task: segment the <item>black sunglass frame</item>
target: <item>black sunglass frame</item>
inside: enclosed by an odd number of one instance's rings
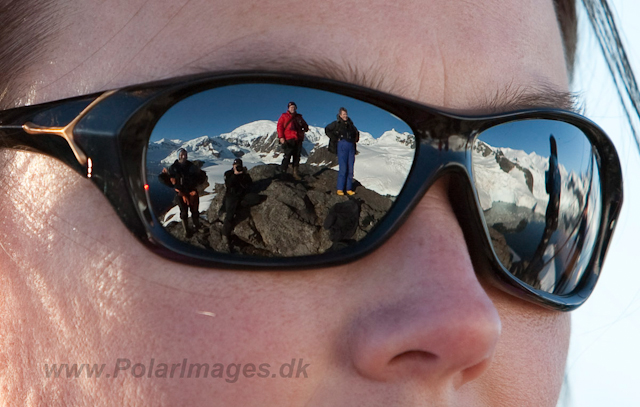
[[[596,124],[577,114],[559,109],[530,109],[492,115],[468,116],[439,110],[374,90],[332,80],[293,74],[266,72],[231,72],[227,73],[196,75],[131,86],[116,90],[8,110],[0,112],[0,147],[39,152],[58,159],[92,181],[104,194],[129,230],[152,251],[170,260],[197,266],[260,270],[305,269],[337,265],[356,260],[375,250],[398,229],[432,184],[444,174],[456,175],[467,186],[461,189],[465,197],[456,213],[464,230],[470,252],[480,250],[493,271],[482,273],[495,286],[518,297],[550,309],[566,311],[574,309],[584,302],[596,284],[622,202],[622,175],[616,150],[607,136]],[[218,87],[252,83],[261,83],[298,86],[342,94],[376,106],[398,117],[413,129],[416,140],[415,157],[404,186],[391,209],[370,234],[348,249],[310,256],[260,258],[213,252],[192,246],[173,237],[164,229],[152,211],[147,191],[145,170],[146,150],[150,135],[159,118],[172,106],[181,100],[198,92]],[[491,127],[511,121],[528,119],[550,119],[569,123],[580,129],[592,143],[599,167],[602,196],[601,222],[587,271],[576,289],[569,295],[560,296],[535,289],[523,283],[501,265],[489,240],[487,227],[483,220],[473,179],[470,150],[476,135]],[[463,143],[466,147],[460,150],[439,151],[428,143],[446,139],[453,145]]]

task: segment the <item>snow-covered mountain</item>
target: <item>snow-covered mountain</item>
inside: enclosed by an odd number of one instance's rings
[[[184,142],[177,140],[161,140],[148,144],[147,161],[150,167],[171,165],[177,158],[177,152],[181,147],[187,151],[189,160],[199,160],[204,162],[204,168],[208,173],[211,186],[216,182],[223,182],[221,167],[213,170],[212,166],[223,165],[224,170],[231,168],[231,161],[238,157],[242,158],[245,166],[251,167],[258,164],[281,163],[282,155],[277,136],[276,122],[268,120],[261,120],[240,126],[232,131],[215,136],[203,136]],[[403,185],[412,163],[415,147],[415,138],[410,133],[400,133],[391,129],[377,139],[367,132],[361,131],[354,177],[366,187],[384,195],[397,195]],[[328,146],[329,139],[321,127],[310,126],[309,130],[305,135],[301,161],[303,162],[319,148]]]
[[[167,154],[180,148],[180,145],[184,142],[181,140],[168,140],[163,138],[155,142],[149,143],[147,151],[147,162],[157,163],[167,157]]]
[[[384,133],[376,140],[374,139],[375,143],[380,146],[385,145],[390,146],[394,146],[398,144],[404,145],[410,147],[411,149],[415,149],[415,143],[416,145],[415,137],[411,134],[406,132],[400,133],[394,130],[391,130]],[[361,140],[362,142],[362,135]]]
[[[527,208],[536,213],[541,215],[545,214],[549,196],[546,191],[545,184],[545,174],[549,166],[549,159],[534,153],[528,154],[521,150],[493,147],[481,141],[475,141],[473,160],[475,181],[478,188],[480,204],[485,211],[494,207],[496,203],[512,204],[520,208]],[[563,180],[561,194],[561,214],[580,214],[588,191],[590,178],[588,174],[569,173],[565,167],[560,162],[559,167],[560,174]]]

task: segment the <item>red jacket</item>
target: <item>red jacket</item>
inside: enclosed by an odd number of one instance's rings
[[[287,140],[295,140],[302,141],[304,138],[304,133],[308,131],[308,125],[301,115],[297,113],[293,117],[291,113],[287,111],[280,116],[277,125],[277,129],[278,137]]]

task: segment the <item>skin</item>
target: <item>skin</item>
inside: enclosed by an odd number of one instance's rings
[[[179,159],[178,161],[182,164],[184,164],[187,160],[187,153],[186,151],[182,151],[181,153],[180,151]]]
[[[348,117],[348,115],[347,111],[343,110],[341,110],[339,114],[340,118],[344,121],[346,121]]]
[[[439,179],[398,232],[378,250],[360,261],[329,269],[294,272],[221,271],[178,265],[150,253],[127,231],[97,188],[54,159],[23,152],[1,151],[3,193],[0,200],[0,400],[5,405],[135,405],[326,406],[555,406],[563,375],[570,329],[568,314],[549,311],[502,293],[476,277],[482,258],[466,249],[463,231],[452,208],[448,179]],[[92,0],[70,4],[61,25],[65,28],[53,44],[54,56],[22,79],[34,85],[25,95],[12,95],[16,101],[35,103],[204,70],[264,68],[328,76],[372,87],[424,103],[450,109],[472,109],[508,87],[568,89],[560,36],[550,0],[407,1],[400,7],[387,1],[299,2],[264,0],[259,2],[143,0],[124,2]],[[46,379],[44,363],[106,363],[110,374],[118,358],[144,363],[182,363],[270,363],[273,367],[297,357],[310,364],[307,379],[239,378],[235,384],[220,379],[135,379],[128,370],[114,379]],[[322,61],[325,71],[311,61]]]

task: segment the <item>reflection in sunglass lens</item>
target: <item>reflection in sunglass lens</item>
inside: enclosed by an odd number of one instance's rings
[[[416,144],[411,128],[394,116],[372,105],[340,95],[309,88],[267,84],[244,84],[206,90],[178,102],[161,117],[151,135],[146,154],[146,175],[150,200],[155,214],[167,232],[183,242],[215,252],[258,257],[284,257],[319,254],[348,247],[368,235],[388,212],[404,184],[413,161]]]
[[[568,123],[551,120],[533,119],[507,123],[493,127],[481,133],[475,141],[472,154],[473,174],[493,249],[502,265],[521,281],[536,289],[560,295],[569,294],[576,288],[588,265],[589,257],[582,253],[590,253],[595,243],[602,205],[597,161],[588,138],[580,129]]]

